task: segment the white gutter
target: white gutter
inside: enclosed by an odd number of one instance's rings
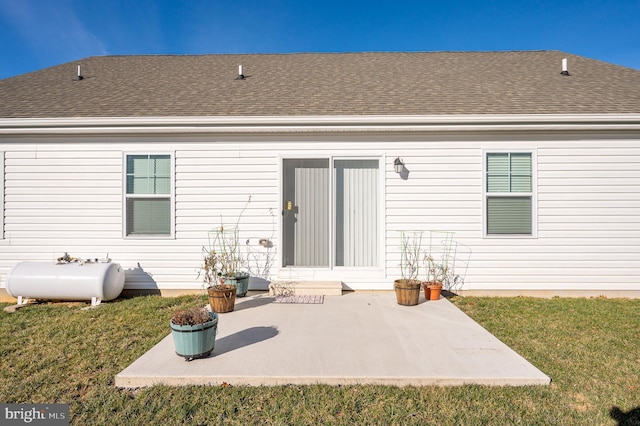
[[[276,133],[337,132],[418,132],[447,131],[546,131],[623,130],[640,131],[640,114],[539,115],[447,115],[425,116],[253,116],[221,117],[132,117],[76,118],[0,118],[0,135],[77,134],[102,135],[107,134],[146,134],[169,133],[185,134],[208,133]]]

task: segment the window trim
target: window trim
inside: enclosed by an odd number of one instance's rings
[[[175,151],[153,150],[145,150],[143,151],[127,151],[122,153],[122,235],[124,239],[175,239],[175,168]],[[127,194],[127,157],[132,155],[169,155],[170,159],[171,180],[170,185],[170,194]],[[156,199],[160,198],[165,199],[169,198],[170,212],[170,232],[167,234],[139,234],[131,235],[127,234],[127,202],[129,198],[145,198]]]
[[[537,189],[537,149],[520,149],[482,149],[482,220],[483,238],[537,238],[538,234]],[[527,153],[531,155],[531,192],[488,192],[487,187],[487,159],[489,154],[501,154]],[[487,229],[488,209],[487,205],[489,197],[531,197],[531,234],[489,234]]]

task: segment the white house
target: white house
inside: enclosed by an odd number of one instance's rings
[[[453,239],[459,259],[456,268],[465,277],[464,292],[479,294],[506,294],[640,296],[640,71],[556,51],[509,52],[466,52],[92,57],[0,81],[0,153],[2,210],[0,250],[0,288],[10,268],[20,261],[51,261],[65,253],[81,258],[110,258],[127,269],[126,290],[173,294],[202,288],[197,272],[211,229],[239,225],[239,238],[249,262],[253,289],[265,289],[269,282],[285,280],[337,282],[346,290],[388,290],[399,275],[401,231],[423,231],[426,245],[432,231],[446,231]],[[394,162],[405,165],[396,173]]]

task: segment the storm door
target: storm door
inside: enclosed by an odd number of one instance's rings
[[[379,160],[337,159],[326,159],[284,159],[283,164],[283,266],[302,267],[354,267],[377,266],[379,261]]]

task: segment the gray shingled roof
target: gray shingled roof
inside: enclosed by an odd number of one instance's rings
[[[557,51],[509,51],[502,52],[348,53],[269,54],[181,56],[171,55],[147,56],[111,56],[93,57],[6,79],[0,81],[0,118],[83,117],[239,116],[328,115],[430,115],[453,114],[573,114],[640,113],[640,71]],[[561,75],[561,60],[568,59],[570,77]],[[243,65],[246,79],[237,81],[238,65]],[[85,79],[78,81],[75,74],[80,63]]]

